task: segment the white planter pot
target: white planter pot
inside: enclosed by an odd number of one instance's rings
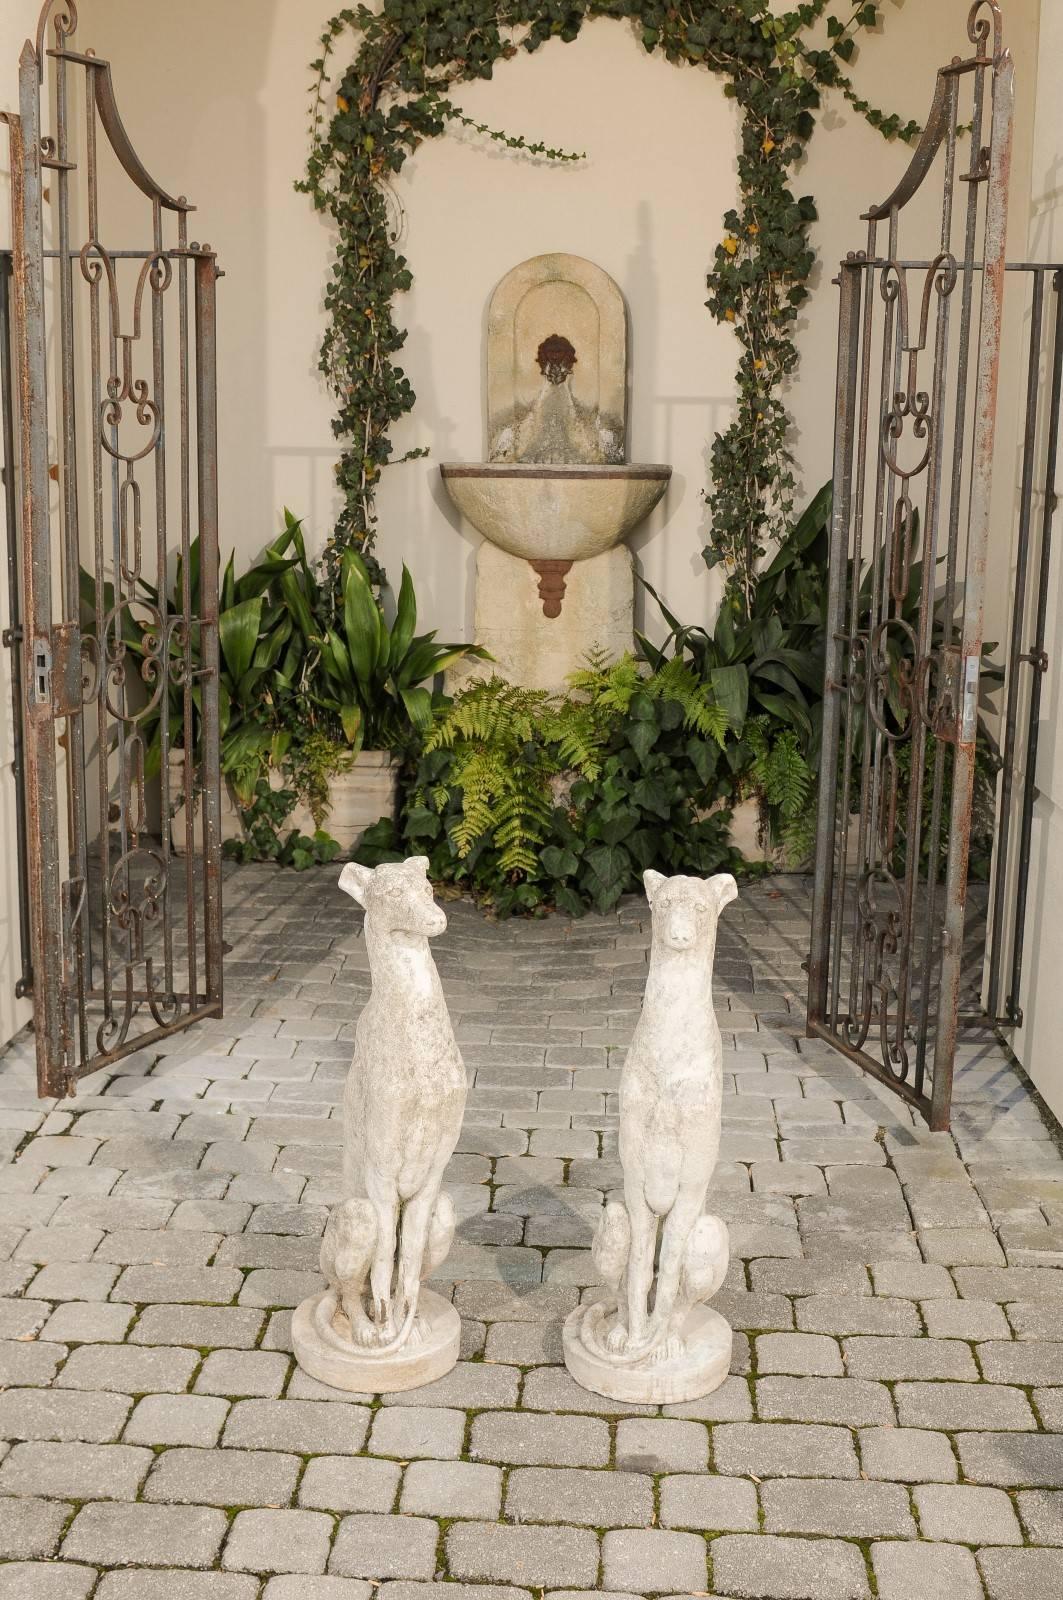
[[[221,788],[221,841],[242,837],[242,826],[239,810],[228,786],[223,777]],[[184,793],[185,773],[184,750],[171,749],[168,754],[169,786],[171,799]],[[185,855],[187,806],[183,802],[173,815],[171,822],[171,848],[173,855]],[[195,848],[201,849],[200,798],[196,796],[194,802]]]
[[[342,854],[351,855],[367,828],[384,816],[393,816],[397,799],[399,768],[390,751],[362,750],[350,771],[334,775],[329,781],[329,808],[321,826],[340,845]],[[284,835],[293,828],[304,834],[312,836],[317,826],[308,807],[298,802],[280,830]],[[282,774],[271,774],[271,783],[276,787],[284,787]]]

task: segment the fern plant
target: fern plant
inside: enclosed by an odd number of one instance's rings
[[[369,865],[416,849],[429,852],[432,877],[469,886],[501,913],[542,910],[554,905],[578,914],[590,906],[607,911],[624,893],[637,890],[645,868],[706,873],[736,862],[726,843],[727,813],[708,814],[716,796],[716,770],[728,727],[728,714],[687,664],[675,659],[654,673],[628,655],[612,665],[594,659],[570,680],[569,693],[559,697],[494,680],[472,685],[436,715],[397,831],[385,819],[363,839],[360,858]]]
[[[816,794],[815,777],[794,728],[775,726],[767,716],[750,719],[745,728],[745,738],[752,752],[752,760],[746,780],[749,790],[760,800],[762,825],[770,843],[781,847],[788,862],[796,866],[806,864],[814,848],[816,828]]]

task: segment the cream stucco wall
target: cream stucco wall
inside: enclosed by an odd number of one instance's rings
[[[484,449],[483,340],[486,303],[498,278],[528,255],[558,249],[588,256],[615,276],[628,302],[631,329],[629,457],[674,465],[670,495],[633,541],[643,572],[690,621],[712,618],[719,590],[700,559],[708,528],[703,500],[708,440],[730,418],[736,346],[703,308],[705,270],[735,191],[736,110],[717,78],[649,56],[625,26],[605,19],[589,24],[574,44],[555,42],[500,67],[495,81],[464,86],[456,98],[475,119],[587,154],[572,168],[530,160],[462,132],[431,141],[412,157],[395,188],[396,212],[416,283],[398,307],[410,334],[402,360],[418,395],[417,411],[394,430],[396,452],[426,444],[431,456],[386,471],[380,493],[380,556],[393,571],[404,558],[414,570],[423,612],[449,636],[471,632],[474,534],[463,530],[437,479],[440,459],[481,459]],[[307,70],[326,5],[318,0],[184,0],[180,7],[143,0],[87,0],[82,29],[112,61],[126,121],[159,181],[185,190],[201,208],[194,227],[214,243],[229,276],[219,287],[223,538],[251,557],[274,527],[283,503],[307,517],[314,539],[324,538],[333,509],[331,407],[315,365],[331,246],[329,227],[292,188],[306,150]],[[835,97],[825,111],[795,189],[818,200],[816,292],[801,327],[802,368],[790,398],[800,477],[811,493],[830,473],[836,302],[832,263],[863,240],[859,212],[890,189],[910,158],[906,147],[888,144]],[[929,105],[935,67],[963,49],[969,0],[886,0],[884,30],[862,48],[859,83],[872,101],[921,119]],[[1037,0],[1009,0],[1009,23],[1022,77],[1031,82]],[[1032,120],[1029,98],[1020,119],[1020,154]]]
[[[0,1044],[8,1040],[31,1016],[30,1002],[15,1000],[14,987],[21,970],[16,857],[14,847],[15,831],[10,654],[6,649],[0,650],[0,839],[5,842],[0,854]],[[15,110],[18,104],[18,58],[27,35],[35,30],[40,7],[36,0],[6,0],[0,19],[0,108]],[[11,247],[10,201],[10,166],[7,128],[0,125],[0,248]],[[0,554],[0,615],[7,626],[8,598],[6,558]],[[5,542],[7,535],[3,500],[0,496],[0,529]]]
[[[1026,926],[1025,962],[1020,997],[1025,1023],[1012,1034],[1013,1049],[1056,1115],[1063,1120],[1063,985],[1059,980],[1063,954],[1063,630],[1063,566],[1059,510],[1055,518],[1054,563],[1049,585],[1046,645],[1049,663],[1042,690],[1030,877],[1030,900]],[[1063,109],[1060,102],[1057,67],[1063,56],[1063,0],[1043,0],[1029,236],[1030,259],[1063,261]],[[1055,493],[1063,493],[1063,462],[1061,458]]]

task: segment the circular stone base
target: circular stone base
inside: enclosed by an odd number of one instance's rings
[[[420,1289],[415,1334],[399,1351],[379,1352],[352,1344],[348,1323],[331,1290],[305,1299],[295,1310],[292,1322],[293,1349],[300,1367],[315,1379],[348,1392],[391,1393],[421,1387],[447,1374],[455,1365],[459,1352],[461,1327],[459,1315],[451,1303],[424,1287]]]
[[[706,1305],[697,1305],[690,1310],[682,1333],[686,1348],[682,1356],[625,1366],[593,1352],[582,1342],[581,1329],[590,1307],[579,1306],[567,1317],[563,1330],[564,1362],[570,1374],[581,1386],[605,1397],[631,1403],[672,1404],[701,1398],[718,1388],[729,1373],[733,1331],[723,1316]]]

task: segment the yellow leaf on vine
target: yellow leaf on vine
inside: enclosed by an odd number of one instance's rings
[[[337,104],[340,111],[344,113],[348,112],[350,108],[349,103],[343,95],[337,95]]]
[[[738,249],[738,240],[730,235],[726,235],[722,242],[724,250],[731,255],[735,255]]]
[[[775,142],[768,134],[765,138],[762,144],[762,150],[765,155],[770,155],[776,146]]]

